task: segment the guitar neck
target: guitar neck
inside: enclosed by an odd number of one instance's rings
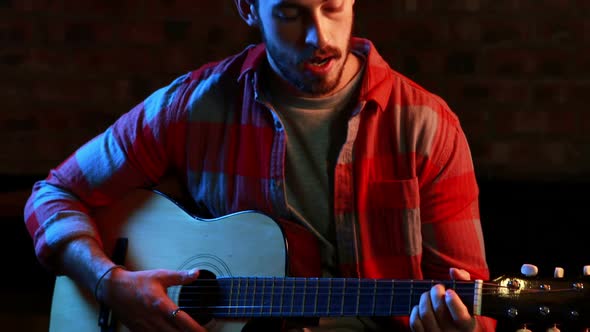
[[[421,294],[429,290],[433,285],[440,283],[455,290],[470,309],[471,313],[478,312],[481,294],[481,282],[475,281],[453,281],[397,280],[341,278],[311,278],[241,277],[237,278],[224,277],[216,279],[202,280],[182,288],[179,301],[180,308],[194,315],[211,315],[215,317],[235,318],[248,317],[307,317],[346,316],[397,316],[408,315],[414,305],[418,304]]]

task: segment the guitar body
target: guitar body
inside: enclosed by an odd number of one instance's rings
[[[217,276],[285,276],[287,267],[287,255],[285,238],[281,228],[273,219],[256,212],[242,212],[215,219],[200,219],[193,217],[168,198],[152,191],[140,190],[125,197],[107,209],[100,210],[93,216],[101,222],[102,237],[105,250],[109,253],[113,249],[118,238],[128,238],[128,246],[124,265],[131,270],[167,269],[184,270],[195,268],[212,272]],[[56,278],[50,320],[50,332],[85,331],[100,331],[98,324],[99,306],[90,292],[77,286],[72,280],[63,275]],[[214,320],[206,325],[210,332],[223,332],[240,331],[248,320]],[[178,304],[179,287],[170,287],[168,291],[169,296]],[[129,331],[122,326],[118,326],[117,332]]]

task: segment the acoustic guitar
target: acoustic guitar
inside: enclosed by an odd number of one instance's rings
[[[521,324],[543,327],[556,325],[579,330],[587,324],[590,313],[589,287],[585,289],[584,278],[574,281],[557,278],[543,280],[535,277],[505,276],[488,281],[406,280],[300,277],[289,276],[289,242],[282,225],[260,212],[246,211],[214,219],[200,219],[190,214],[178,203],[159,192],[151,190],[136,190],[108,208],[100,209],[93,216],[100,220],[104,245],[114,255],[130,270],[166,269],[183,270],[197,268],[201,271],[200,279],[189,285],[169,287],[168,294],[179,306],[212,332],[240,331],[254,318],[286,318],[351,316],[368,317],[407,316],[424,292],[439,282],[456,291],[472,313]],[[65,276],[58,276],[55,283],[50,318],[50,332],[129,331],[111,316],[108,308],[101,308],[90,293]]]

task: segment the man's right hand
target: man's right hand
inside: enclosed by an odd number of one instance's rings
[[[108,305],[115,315],[129,330],[145,332],[155,331],[160,332],[186,331],[193,332],[206,332],[205,328],[201,326],[185,312],[181,310],[174,316],[173,312],[179,307],[167,296],[166,289],[171,286],[188,284],[196,280],[199,274],[198,270],[182,271],[163,270],[129,271],[119,268],[115,268],[108,273],[98,286],[97,293],[98,299]]]

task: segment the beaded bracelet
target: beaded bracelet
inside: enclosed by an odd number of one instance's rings
[[[96,284],[94,291],[94,295],[97,302],[101,302],[100,301],[98,297],[98,291],[100,284],[107,274],[113,270],[117,268],[126,269],[125,266],[121,265],[114,265],[109,268],[101,275]]]

